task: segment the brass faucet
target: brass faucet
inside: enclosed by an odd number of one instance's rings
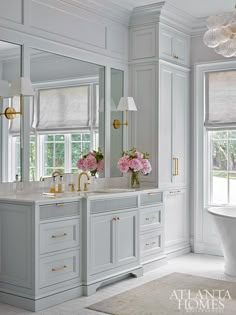
[[[52,177],[57,176],[58,176],[62,175],[60,171],[56,170],[52,173]]]
[[[84,174],[86,176],[89,181],[90,179],[89,175],[85,172],[81,172],[79,175],[78,180],[78,191],[81,191],[81,178]]]

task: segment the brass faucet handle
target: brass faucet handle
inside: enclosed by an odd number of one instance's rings
[[[91,183],[88,182],[86,183],[84,183],[84,191],[88,191],[88,185]]]

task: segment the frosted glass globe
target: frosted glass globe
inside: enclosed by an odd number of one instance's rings
[[[220,44],[215,48],[215,52],[218,54],[223,55],[225,53],[226,53],[228,45],[226,43],[222,43]]]
[[[215,48],[216,47],[220,44],[219,35],[219,30],[217,30],[209,29],[204,35],[203,40],[205,44],[205,45],[211,48]]]
[[[227,42],[230,38],[232,36],[232,32],[231,28],[227,26],[228,27],[222,27],[219,29],[217,37],[221,43]]]
[[[234,38],[235,39],[230,39],[227,43],[226,41],[227,47],[226,52],[224,52],[223,56],[228,57],[233,57],[235,55],[236,51],[236,39]]]
[[[214,16],[209,16],[207,19],[207,27],[210,29],[214,29],[219,27],[223,25],[224,25],[225,19],[223,16],[216,15]]]

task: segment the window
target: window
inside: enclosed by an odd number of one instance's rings
[[[236,187],[236,131],[226,130],[220,131],[210,131],[209,134],[210,144],[209,142],[210,150],[210,185],[211,189],[210,204],[236,204],[236,193],[235,195]]]
[[[78,169],[76,165],[79,158],[84,154],[93,149],[97,151],[99,144],[99,87],[97,83],[92,83],[87,85],[56,87],[44,89],[36,89],[36,96],[30,112],[31,121],[30,150],[29,158],[30,162],[30,180],[37,180],[42,176],[51,176],[53,171],[58,170],[64,173],[77,173]],[[13,167],[11,177],[14,181],[16,174],[20,174],[20,154],[19,119],[13,121],[10,126],[10,132],[13,151],[11,159]]]
[[[220,72],[215,72],[207,73],[206,78],[206,83],[205,124],[207,137],[207,146],[206,150],[207,154],[206,158],[208,185],[208,203],[213,205],[228,204],[236,204],[236,128],[236,111],[235,107],[236,101],[236,71],[222,71]]]

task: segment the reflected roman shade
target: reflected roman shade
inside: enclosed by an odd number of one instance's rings
[[[77,129],[86,128],[90,127],[92,123],[91,118],[89,102],[89,86],[72,86],[74,87],[52,88],[38,91],[38,105],[37,120],[36,129],[39,131],[71,129]]]
[[[206,89],[205,112],[205,126],[209,129],[233,127],[236,127],[236,70],[230,71],[215,72],[207,73],[206,76]]]

